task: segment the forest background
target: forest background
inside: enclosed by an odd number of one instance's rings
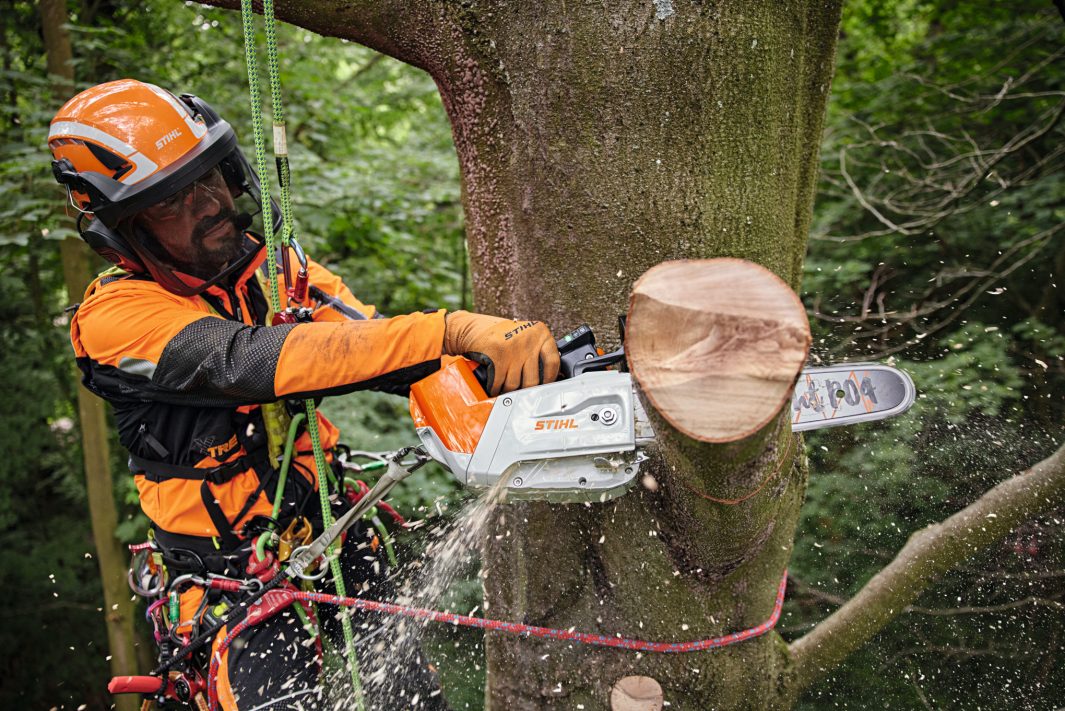
[[[812,433],[806,439],[812,474],[790,571],[789,593],[779,631],[789,640],[801,635],[856,591],[901,548],[911,533],[962,508],[991,486],[1054,451],[1065,423],[1065,239],[1065,21],[1051,1],[851,0],[846,4],[822,150],[822,169],[802,293],[814,332],[813,361],[888,360],[912,373],[921,396],[910,414],[888,423]],[[81,295],[66,296],[57,245],[74,230],[48,166],[46,127],[55,110],[36,4],[5,1],[0,50],[0,377],[5,389],[0,417],[0,588],[5,595],[0,632],[0,708],[107,708],[108,654],[100,583],[89,524],[65,307]],[[311,255],[338,271],[361,299],[393,315],[429,307],[471,308],[457,159],[436,88],[428,75],[361,47],[283,26],[279,45],[294,174],[298,233]],[[1065,693],[1065,510],[1032,520],[931,587],[919,602],[802,698],[801,708],[1057,709]],[[69,3],[77,88],[128,76],[204,97],[234,125],[249,151],[250,117],[239,16],[186,1],[87,0]],[[355,449],[386,450],[413,441],[402,399],[358,393],[325,404]],[[455,708],[480,708],[481,644],[478,634],[447,628],[427,630],[427,642]],[[435,517],[459,503],[463,495],[440,469],[420,473],[393,498],[410,517]],[[126,543],[142,540],[146,526],[117,441],[111,447],[121,521],[114,535]],[[479,604],[475,564],[441,603],[466,612]],[[412,557],[422,542],[413,534],[402,543]],[[580,324],[550,324],[558,335]]]

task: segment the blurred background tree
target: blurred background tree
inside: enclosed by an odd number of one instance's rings
[[[901,547],[910,533],[965,506],[987,488],[1051,452],[1062,434],[1065,363],[1065,298],[1057,285],[1065,276],[1065,127],[1065,23],[1050,2],[851,0],[846,6],[823,148],[823,169],[803,293],[815,331],[815,360],[892,359],[913,374],[922,396],[911,414],[892,423],[816,433],[807,438],[812,473],[781,631],[796,638],[853,593]],[[0,705],[6,708],[107,708],[107,636],[86,508],[58,246],[74,222],[55,213],[63,194],[50,175],[44,137],[54,110],[36,5],[17,1],[6,4],[0,48],[0,283],[4,288],[0,360],[9,405],[0,414],[0,582],[10,596],[0,634]],[[360,47],[284,26],[280,38],[299,233],[310,254],[342,274],[355,293],[387,313],[470,306],[457,166],[449,128],[433,82],[421,72]],[[980,556],[933,587],[914,608],[803,698],[804,708],[1057,708],[1065,688],[1065,535],[1060,511],[1022,527],[1002,546]],[[187,2],[88,0],[69,3],[78,88],[128,75],[208,99],[250,142],[248,99],[239,16]],[[412,441],[403,400],[361,393],[325,404],[355,449],[386,450]],[[432,632],[445,685],[456,708],[480,708],[479,636],[447,629]],[[459,493],[439,469],[422,472],[395,497],[403,511],[418,518]],[[138,541],[146,528],[117,443],[113,446],[121,540]],[[474,607],[479,587],[472,576],[452,590],[452,608]]]

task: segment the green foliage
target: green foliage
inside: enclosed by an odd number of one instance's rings
[[[804,284],[819,358],[830,361],[889,357],[913,376],[920,396],[909,414],[890,423],[810,433],[811,478],[791,568],[798,582],[787,608],[786,635],[799,636],[865,584],[919,529],[957,512],[994,484],[1048,455],[1062,436],[1065,375],[1065,307],[1058,286],[1065,275],[1065,253],[1062,249],[1062,123],[1055,117],[1063,102],[1065,26],[1048,3],[853,2],[845,10],[836,77],[823,146],[823,172]],[[802,708],[1051,708],[1063,690],[1060,679],[1046,671],[1063,665],[1060,574],[1065,565],[1060,513],[1024,525],[1003,545],[984,553],[935,585],[918,601],[921,610],[904,614],[803,698]],[[1021,141],[1025,150],[1002,150]]]
[[[0,585],[7,595],[4,624],[0,629],[0,643],[5,651],[2,657],[4,684],[0,697],[5,708],[42,709],[59,707],[76,708],[83,703],[102,710],[110,705],[105,682],[109,675],[107,642],[97,564],[92,557],[92,542],[85,523],[84,504],[67,501],[60,497],[48,498],[44,486],[41,491],[18,498],[22,512],[18,527],[4,528],[0,535]]]
[[[18,613],[2,633],[0,705],[6,708],[108,707],[106,638],[97,568],[93,560],[74,401],[75,378],[63,308],[68,304],[58,258],[58,239],[75,234],[72,219],[61,210],[66,197],[51,177],[45,143],[48,124],[59,104],[51,95],[35,3],[15,2],[3,14],[4,40],[0,50],[0,286],[5,294],[0,321],[0,361],[9,404],[0,427],[0,531],[7,553],[0,557],[0,577],[6,591],[18,591],[12,606]],[[279,37],[294,180],[297,233],[311,256],[339,271],[360,298],[387,313],[401,313],[431,306],[458,307],[469,302],[456,159],[436,89],[425,74],[355,45],[325,40],[300,29],[284,26]],[[77,89],[128,76],[203,97],[233,124],[251,156],[250,111],[239,14],[185,3],[118,1],[69,6]],[[385,450],[411,443],[413,437],[403,399],[362,393],[326,405],[354,449]],[[439,468],[424,468],[394,498],[405,514],[418,518],[457,487]],[[143,540],[146,524],[119,445],[112,443],[120,521],[116,536],[125,543]]]
[[[0,75],[0,225],[0,289],[5,295],[0,310],[0,361],[5,403],[0,439],[0,584],[10,598],[0,639],[0,665],[5,681],[0,692],[0,705],[9,708],[41,708],[92,701],[101,709],[107,700],[98,680],[107,675],[107,645],[97,567],[89,555],[92,549],[81,470],[81,454],[75,420],[73,364],[69,358],[57,238],[71,232],[60,228],[55,207],[62,198],[41,155],[51,103],[35,25],[35,7],[22,3],[4,11],[3,71]]]

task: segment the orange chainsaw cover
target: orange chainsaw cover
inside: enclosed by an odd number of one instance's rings
[[[473,454],[495,402],[495,398],[489,398],[473,372],[478,364],[462,357],[443,357],[441,370],[410,386],[410,411],[415,427],[431,427],[447,449],[456,453]]]

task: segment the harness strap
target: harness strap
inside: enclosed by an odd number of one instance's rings
[[[153,483],[159,483],[170,480],[201,480],[200,493],[201,501],[218,533],[225,550],[236,549],[242,543],[232,527],[245,516],[265,489],[272,484],[278,473],[270,464],[264,447],[242,455],[233,460],[214,467],[199,468],[185,465],[177,465],[154,461],[131,455],[129,461],[131,471],[136,475],[140,474]],[[231,521],[225,514],[210,488],[210,484],[223,485],[249,469],[256,471],[259,482],[257,487],[246,499],[241,509]]]
[[[248,453],[229,462],[213,467],[197,467],[173,464],[145,459],[131,454],[129,460],[130,469],[135,475],[140,474],[153,483],[161,483],[172,479],[195,480],[204,480],[217,485],[224,484],[250,468],[256,468],[256,460]]]
[[[208,483],[205,479],[200,486],[201,501],[218,533],[223,545],[227,550],[239,546],[240,540],[233,530],[233,524],[237,519],[232,522],[226,517],[210,489]]]

